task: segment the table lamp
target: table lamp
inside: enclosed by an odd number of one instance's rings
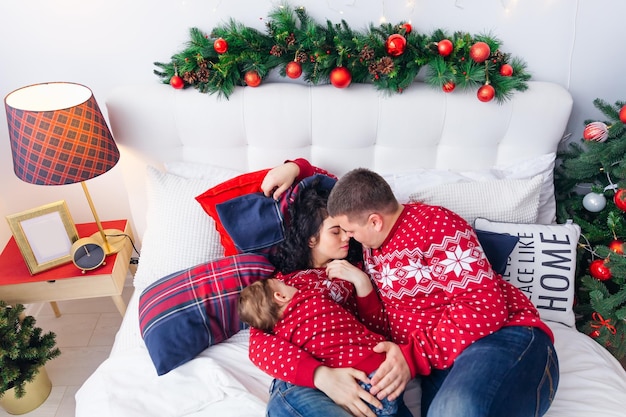
[[[80,182],[99,230],[91,237],[99,241],[107,254],[117,253],[123,245],[124,235],[122,231],[113,229],[103,229],[85,182],[110,170],[119,160],[120,154],[98,105],[90,89],[80,84],[64,82],[34,84],[16,90],[5,96],[5,103],[15,176],[26,182],[41,185],[60,185]]]

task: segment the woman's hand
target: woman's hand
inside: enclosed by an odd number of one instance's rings
[[[317,388],[323,392],[337,404],[357,417],[376,417],[375,413],[370,409],[367,403],[371,404],[378,408],[382,407],[380,401],[358,384],[357,380],[369,383],[369,380],[364,372],[351,368],[330,368],[325,366],[321,366],[316,369],[314,376],[314,383]]]
[[[372,283],[366,273],[346,260],[333,260],[327,264],[326,271],[327,276],[331,279],[339,278],[352,283],[355,286],[357,297],[366,297],[373,289]]]
[[[286,162],[284,164],[271,169],[265,176],[261,185],[261,189],[266,197],[272,197],[276,200],[291,186],[301,171],[299,167],[295,162]]]
[[[380,399],[386,398],[393,400],[401,396],[411,378],[410,369],[398,345],[392,342],[382,342],[374,347],[374,351],[379,353],[386,352],[386,359],[380,366],[372,378],[370,393],[377,396]]]

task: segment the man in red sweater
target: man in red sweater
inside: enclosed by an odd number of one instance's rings
[[[348,234],[363,245],[366,269],[377,288],[389,323],[392,342],[383,342],[374,350],[387,353],[387,358],[372,379],[371,393],[380,398],[396,399],[401,394],[409,380],[422,375],[422,417],[464,416],[468,417],[541,416],[548,410],[557,389],[559,373],[552,332],[540,319],[537,310],[521,291],[505,281],[493,271],[471,226],[461,217],[445,208],[418,203],[402,205],[398,203],[390,187],[381,176],[369,170],[360,168],[345,174],[333,188],[328,201],[328,212]]]

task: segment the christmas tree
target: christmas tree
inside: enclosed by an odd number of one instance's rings
[[[603,121],[586,119],[582,140],[570,143],[559,155],[561,162],[555,172],[555,182],[557,193],[557,218],[560,224],[570,218],[580,226],[582,231],[577,257],[576,292],[577,299],[575,309],[578,317],[577,328],[587,334],[609,350],[623,364],[626,356],[626,259],[624,255],[626,232],[626,103],[619,101],[612,105],[600,99],[596,99],[593,104],[607,119]]]

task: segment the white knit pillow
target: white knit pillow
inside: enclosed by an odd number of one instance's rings
[[[494,221],[524,223],[536,223],[538,214],[539,199],[543,178],[540,174],[530,179],[511,179],[471,182],[444,184],[418,191],[409,196],[409,202],[422,202],[427,204],[443,206],[457,213],[471,224],[479,217],[485,218]]]
[[[488,181],[510,179],[530,179],[539,174],[544,178],[540,193],[537,223],[544,224],[554,223],[556,218],[556,202],[554,196],[554,180],[553,173],[556,155],[554,152],[507,165],[498,166],[493,168],[475,171],[456,171],[441,169],[418,169],[406,172],[386,173],[383,176],[391,186],[394,193],[401,203],[407,202],[410,194],[429,188],[445,184]]]
[[[141,290],[161,277],[212,259],[223,256],[224,252],[213,219],[208,216],[194,197],[210,188],[236,175],[236,171],[214,167],[211,178],[186,178],[161,171],[148,165],[147,170],[147,190],[148,202],[147,227],[142,240],[141,256],[134,280],[135,288]]]

